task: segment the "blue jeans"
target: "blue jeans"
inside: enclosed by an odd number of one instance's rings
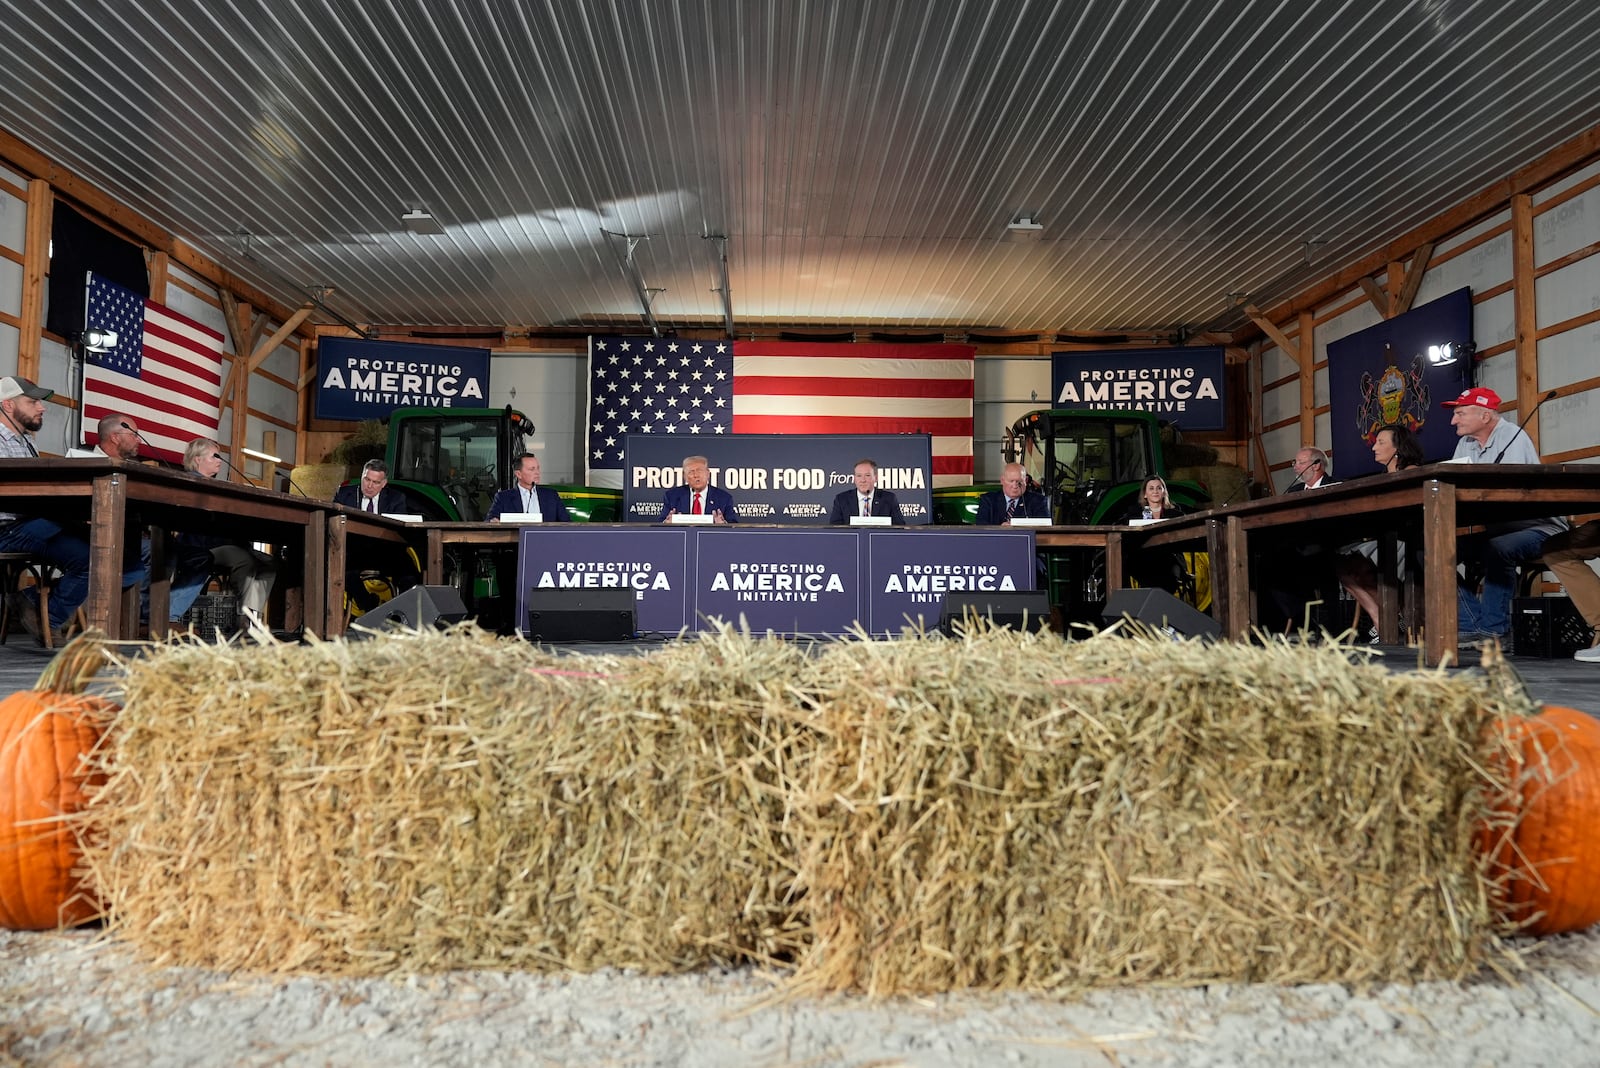
[[[1484,568],[1483,591],[1481,597],[1476,596],[1463,585],[1458,585],[1458,629],[1464,634],[1472,632],[1505,636],[1510,632],[1510,617],[1518,564],[1538,557],[1549,534],[1538,529],[1523,529],[1493,535],[1485,534],[1473,535],[1459,542],[1460,558],[1465,562],[1477,560]]]
[[[22,520],[0,530],[0,551],[32,553],[48,562],[62,574],[53,588],[50,600],[50,627],[61,628],[87,597],[90,553],[87,541],[77,533],[69,533],[59,524],[44,518],[31,518]],[[123,575],[123,586],[127,587],[143,579],[143,571],[133,571]]]
[[[171,581],[169,600],[169,622],[176,622],[187,612],[208,583],[213,567],[209,549],[194,547],[175,540],[170,547],[167,565]],[[149,574],[151,555],[150,541],[148,537],[142,539],[141,560],[145,574]],[[148,580],[142,580],[141,603],[141,619],[148,621],[149,609]]]

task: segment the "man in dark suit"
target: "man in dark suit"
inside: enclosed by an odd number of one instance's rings
[[[402,490],[388,486],[387,466],[384,461],[375,459],[367,462],[363,467],[359,483],[338,487],[333,498],[334,503],[362,510],[371,513],[411,514],[412,510],[407,497]]]
[[[373,557],[347,556],[346,593],[352,605],[363,614],[382,604],[381,594],[368,589],[366,582],[368,577],[385,579],[396,594],[417,585],[422,579],[414,554],[402,547],[384,544]],[[413,514],[405,492],[388,485],[387,467],[384,461],[375,459],[365,463],[358,483],[339,487],[333,499],[334,503],[376,514]]]
[[[1003,468],[1001,480],[1002,489],[983,494],[979,500],[976,518],[977,526],[1008,525],[1013,518],[1052,518],[1048,500],[1041,492],[1027,490],[1027,479],[1021,464],[1012,462]]]
[[[540,513],[543,522],[570,522],[570,516],[561,498],[554,490],[538,485],[541,474],[541,466],[537,456],[531,453],[523,453],[516,459],[513,469],[514,486],[498,493],[493,500],[486,518],[490,522],[498,522],[503,513]]]
[[[1319,595],[1331,607],[1338,607],[1338,587],[1334,572],[1334,554],[1331,548],[1318,542],[1301,542],[1288,545],[1285,550],[1262,559],[1260,566],[1261,582],[1267,597],[1258,603],[1262,626],[1267,630],[1295,629],[1306,625],[1308,604]],[[1304,492],[1338,484],[1331,476],[1327,454],[1319,448],[1307,446],[1298,450],[1292,465],[1296,477],[1284,493]],[[1330,616],[1323,621],[1333,630],[1341,629]]]
[[[674,514],[709,514],[713,516],[713,523],[738,523],[737,509],[732,497],[726,490],[710,485],[709,462],[705,456],[691,456],[685,458],[682,466],[684,483],[667,491],[663,499],[662,522],[669,521]]]
[[[854,468],[855,489],[843,491],[835,497],[830,514],[829,523],[837,525],[848,525],[853,516],[888,516],[893,525],[906,525],[896,498],[891,491],[877,489],[878,469],[874,460],[865,458],[857,462]]]

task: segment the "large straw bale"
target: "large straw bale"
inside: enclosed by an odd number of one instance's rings
[[[793,846],[785,838],[783,772],[793,744],[791,717],[768,713],[807,664],[804,651],[786,643],[712,639],[672,646],[648,658],[559,657],[461,630],[299,646],[231,647],[175,643],[126,662],[125,708],[111,728],[106,786],[95,800],[92,863],[113,924],[159,960],[206,966],[363,973],[470,967],[681,970],[713,962],[791,956],[799,936],[791,890]]]
[[[1484,724],[1491,715],[1527,710],[1508,689],[1441,673],[1393,674],[1340,648],[1255,647],[1105,636],[1078,643],[979,631],[959,642],[841,643],[821,658],[830,685],[817,695],[824,744],[796,811],[807,845],[799,872],[816,937],[795,975],[799,989],[900,993],[966,988],[1067,988],[1147,982],[1387,980],[1461,976],[1479,967],[1496,936],[1472,832],[1485,811]]]

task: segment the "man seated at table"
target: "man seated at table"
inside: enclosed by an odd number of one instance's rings
[[[1009,525],[1012,518],[1052,518],[1049,502],[1042,492],[1028,489],[1027,478],[1021,463],[1008,463],[1002,470],[1000,490],[985,493],[979,499],[975,523],[980,526],[995,525]]]
[[[1506,645],[1510,637],[1511,611],[1518,565],[1539,557],[1548,538],[1569,528],[1568,522],[1559,516],[1511,521],[1488,525],[1482,532],[1464,537],[1458,543],[1458,556],[1463,564],[1483,570],[1482,593],[1469,589],[1465,583],[1457,584],[1459,642],[1470,644],[1494,638]],[[1458,462],[1479,463],[1538,464],[1542,461],[1526,432],[1499,414],[1501,399],[1492,389],[1476,387],[1463,391],[1457,398],[1441,404],[1452,411],[1451,422],[1459,439],[1453,459]]]
[[[668,490],[664,496],[662,510],[662,522],[669,522],[675,514],[701,515],[708,514],[713,517],[713,523],[737,523],[739,519],[736,505],[730,493],[722,488],[710,485],[709,462],[706,456],[688,456],[682,462],[683,484]]]
[[[30,553],[51,565],[60,575],[49,596],[49,621],[53,644],[64,641],[63,630],[87,597],[90,559],[87,528],[81,524],[63,524],[54,520],[0,511],[0,551]],[[0,458],[37,459],[39,455],[30,437],[42,428],[46,400],[54,394],[25,378],[9,376],[0,378]],[[36,590],[3,591],[14,602],[13,614],[33,636],[42,638]],[[124,571],[123,588],[131,587],[145,577],[142,568]]]
[[[535,514],[541,516],[541,522],[570,522],[570,516],[561,498],[554,490],[538,485],[541,474],[541,463],[535,454],[523,453],[517,457],[513,467],[514,486],[497,493],[486,516],[488,522],[499,522],[502,515],[509,513]]]
[[[1574,660],[1600,664],[1600,577],[1587,562],[1600,556],[1600,520],[1591,520],[1574,529],[1558,533],[1545,540],[1542,561],[1561,581],[1574,607],[1587,623],[1593,634],[1591,646],[1574,652]]]
[[[382,593],[368,587],[367,580],[370,576],[380,588],[386,584],[392,595],[409,589],[422,581],[416,557],[407,547],[384,542],[368,556],[359,556],[353,551],[348,553],[345,571],[346,596],[357,611],[364,613],[377,608],[384,600]],[[388,485],[387,465],[383,460],[373,459],[364,463],[358,483],[341,486],[335,492],[333,503],[358,509],[371,514],[413,514],[408,498],[402,490]]]
[[[211,535],[195,533],[180,533],[175,536],[180,544],[205,550],[209,553],[213,570],[227,572],[230,586],[238,596],[241,607],[249,610],[258,618],[264,618],[266,604],[276,577],[276,561],[267,553]],[[218,477],[224,465],[220,444],[209,438],[202,437],[191,440],[185,448],[184,465],[186,470],[207,479]]]
[[[1284,626],[1291,630],[1307,626],[1309,604],[1320,592],[1325,601],[1334,599],[1338,587],[1334,572],[1334,550],[1320,542],[1298,542],[1290,545],[1287,550],[1262,561],[1263,582],[1270,604],[1263,626],[1272,631]],[[1284,493],[1304,492],[1339,484],[1331,477],[1331,466],[1326,452],[1314,446],[1305,446],[1298,450],[1292,465],[1296,476]]]
[[[170,551],[166,569],[170,582],[168,622],[176,622],[187,612],[208,581],[212,570],[211,556],[208,550],[176,541],[169,535]],[[135,420],[126,414],[113,412],[102,417],[97,425],[98,441],[93,451],[113,459],[138,462],[141,440]],[[146,574],[141,594],[141,621],[149,621],[149,572],[152,549],[149,534],[141,536],[140,563]]]
[[[339,486],[333,498],[333,503],[375,514],[411,514],[411,509],[408,499],[402,490],[388,485],[387,465],[383,460],[373,459],[364,464],[358,482]]]
[[[854,471],[855,489],[842,491],[834,498],[828,522],[837,525],[846,525],[856,516],[885,516],[891,518],[891,525],[904,526],[905,522],[894,494],[890,491],[877,489],[878,467],[874,460],[866,457],[855,464]]]

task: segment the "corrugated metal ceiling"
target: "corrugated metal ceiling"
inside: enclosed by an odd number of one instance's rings
[[[232,0],[226,3],[0,0],[9,37],[0,126],[291,306],[329,285],[332,307],[361,322],[578,326],[639,322],[641,285],[663,327],[722,323],[717,234],[726,237],[732,312],[738,326],[815,323],[1026,330],[1125,330],[1236,325],[1227,293],[1266,303],[1373,250],[1600,121],[1600,7],[1585,0],[1117,2],[913,0],[543,0]],[[440,237],[405,233],[399,215],[422,207],[444,225]],[[1009,240],[1007,223],[1021,213],[1040,221],[1035,240]]]

